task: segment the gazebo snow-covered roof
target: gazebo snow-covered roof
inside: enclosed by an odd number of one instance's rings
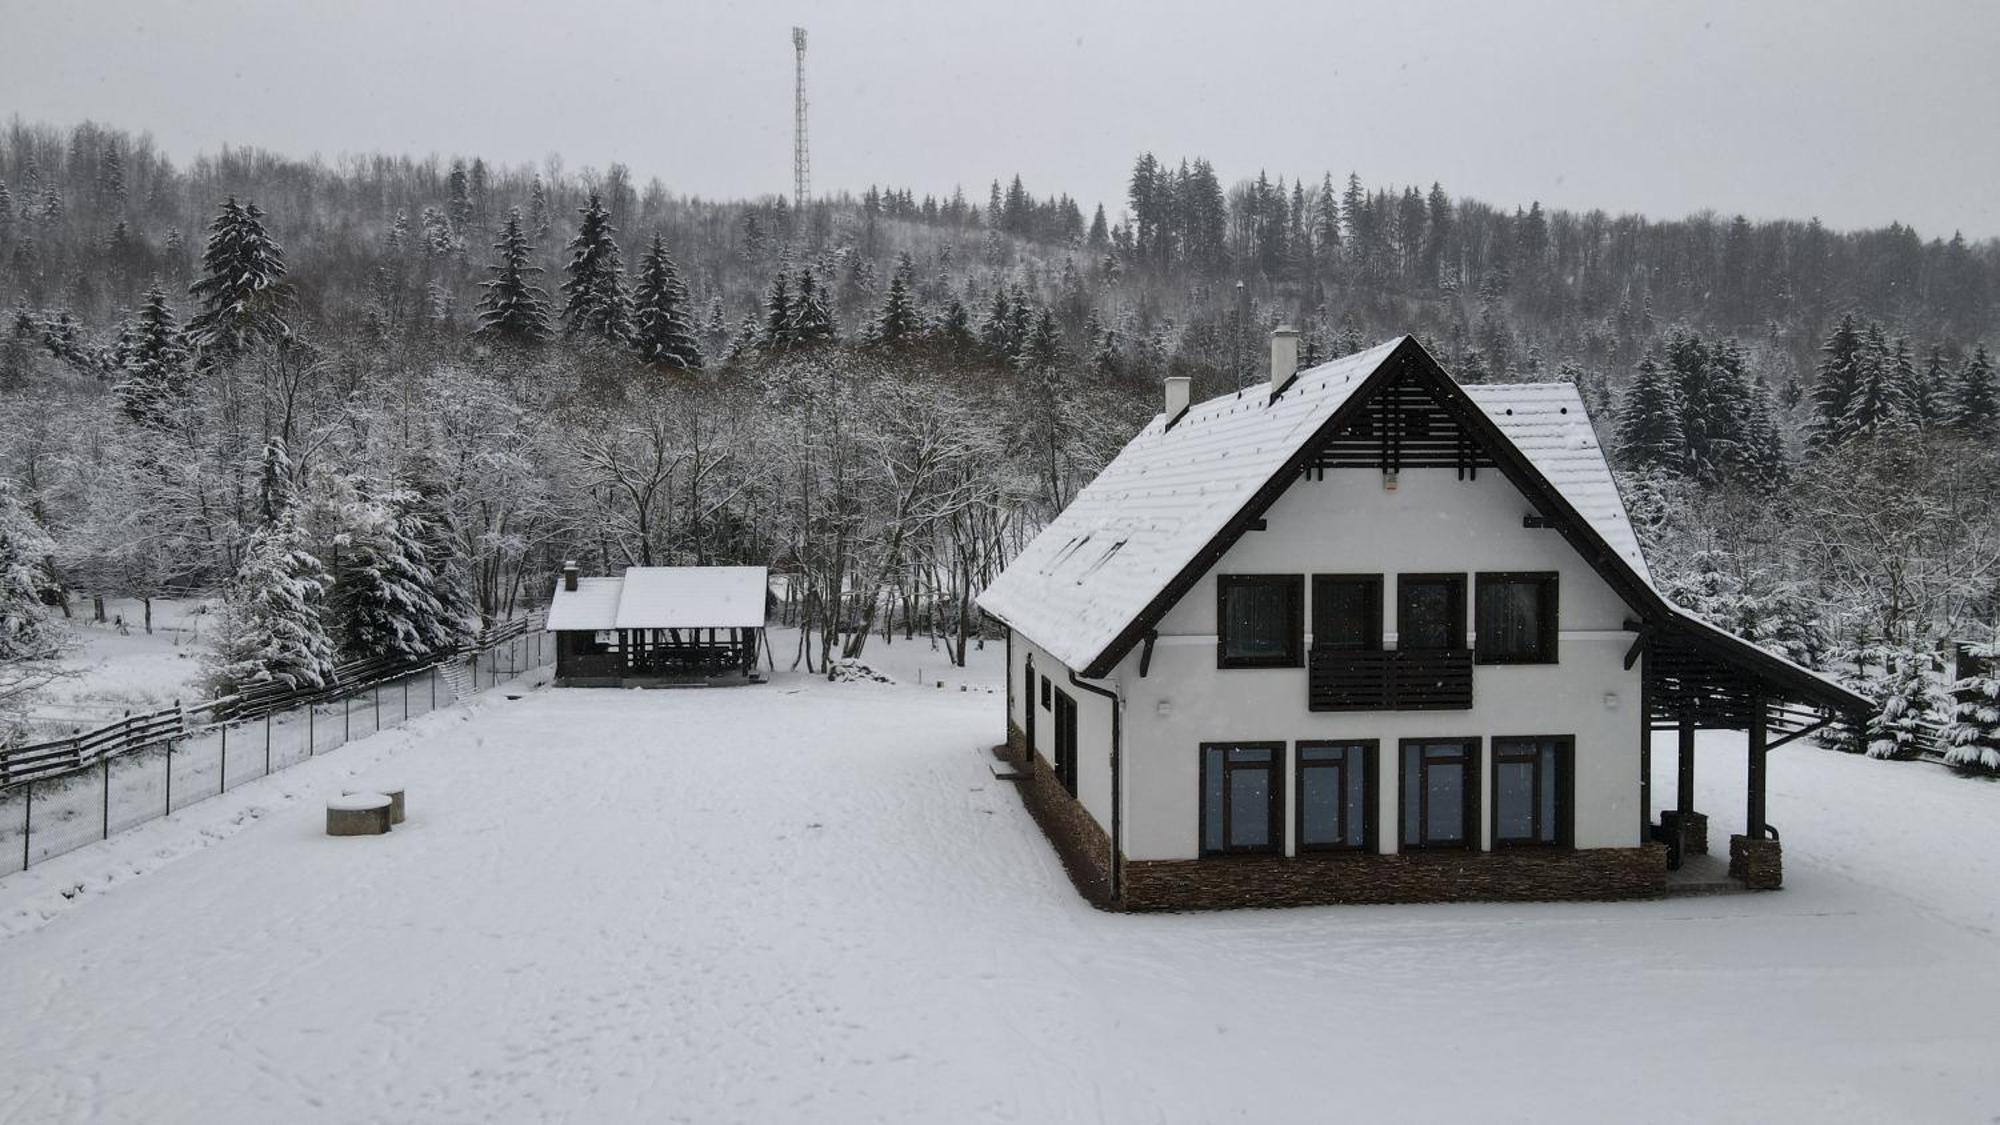
[[[1274,389],[1268,382],[1187,407],[1176,416],[1156,415],[977,598],[982,610],[1022,633],[1084,677],[1103,678],[1300,475],[1343,455],[1339,439],[1366,430],[1368,413],[1383,401],[1420,402],[1463,435],[1457,448],[1383,444],[1383,466],[1449,463],[1496,466],[1644,619],[1633,626],[1653,650],[1691,671],[1677,705],[1709,708],[1739,692],[1790,699],[1829,712],[1854,713],[1869,702],[1835,681],[1711,625],[1669,602],[1656,586],[1578,392],[1569,384],[1458,385],[1412,337],[1401,338],[1297,373]],[[1670,677],[1662,692],[1679,691],[1681,680]]]
[[[628,567],[622,577],[581,578],[568,568],[554,591],[544,626],[550,631],[598,631],[630,629],[761,628],[765,623],[768,568],[757,566]]]

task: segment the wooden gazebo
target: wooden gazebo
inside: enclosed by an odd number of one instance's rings
[[[756,668],[766,620],[768,572],[764,567],[737,566],[629,567],[621,577],[580,577],[575,563],[566,564],[547,613],[546,630],[556,635],[556,679],[557,685],[622,687],[724,685],[762,682]]]

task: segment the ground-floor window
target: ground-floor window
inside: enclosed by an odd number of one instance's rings
[[[1402,845],[1406,848],[1454,847],[1477,848],[1477,759],[1479,740],[1475,738],[1407,739],[1401,743],[1402,769]]]
[[[1362,849],[1373,848],[1377,744],[1372,740],[1300,741],[1296,747],[1298,848],[1302,851]]]
[[[1566,736],[1493,738],[1493,821],[1495,846],[1556,845],[1570,841],[1569,819],[1573,740]]]
[[[1058,689],[1054,691],[1054,771],[1058,781],[1072,797],[1077,793],[1077,722],[1076,705],[1073,697]]]
[[[1204,855],[1265,852],[1282,850],[1282,761],[1285,744],[1277,742],[1202,744],[1201,848]]]

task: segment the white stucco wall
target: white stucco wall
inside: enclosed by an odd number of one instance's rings
[[[1199,855],[1200,743],[1207,741],[1267,740],[1287,742],[1285,810],[1287,849],[1295,835],[1290,748],[1298,739],[1378,738],[1381,748],[1378,823],[1382,850],[1397,849],[1399,738],[1478,736],[1481,822],[1490,820],[1490,738],[1513,735],[1570,735],[1575,737],[1574,840],[1578,847],[1632,846],[1640,842],[1639,675],[1622,667],[1633,637],[1621,629],[1631,611],[1555,530],[1522,527],[1531,506],[1498,471],[1484,470],[1476,481],[1460,481],[1453,470],[1405,470],[1394,493],[1383,489],[1379,472],[1354,468],[1295,483],[1267,512],[1268,530],[1248,533],[1162,620],[1148,675],[1140,679],[1136,649],[1111,676],[1124,698],[1124,851],[1132,859],[1186,859]],[[1215,651],[1215,573],[1383,573],[1384,629],[1393,648],[1397,572],[1461,572],[1467,574],[1467,628],[1471,628],[1474,573],[1509,570],[1554,570],[1560,574],[1558,664],[1474,667],[1474,708],[1465,711],[1310,713],[1305,669],[1217,669]],[[1108,713],[1103,700],[1074,692],[1079,701],[1086,805],[1108,827]],[[1032,650],[1038,666],[1054,662],[1018,637],[1016,661]],[[1049,745],[1045,723],[1037,741]]]
[[[1027,709],[1034,708],[1034,724],[1031,736],[1034,751],[1046,766],[1054,768],[1055,717],[1053,693],[1048,708],[1041,705],[1039,678],[1046,677],[1054,689],[1066,692],[1077,706],[1077,797],[1108,834],[1111,828],[1111,788],[1110,753],[1112,722],[1112,703],[1103,697],[1070,684],[1068,669],[1037,644],[1017,633],[1013,637],[1009,673],[1011,686],[1010,721],[1029,732]],[[1031,660],[1038,679],[1032,694],[1023,689],[1024,670]]]

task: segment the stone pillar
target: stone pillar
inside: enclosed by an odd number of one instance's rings
[[[1742,835],[1731,835],[1729,875],[1742,881],[1748,890],[1774,890],[1782,887],[1782,849],[1779,840],[1754,838]]]

